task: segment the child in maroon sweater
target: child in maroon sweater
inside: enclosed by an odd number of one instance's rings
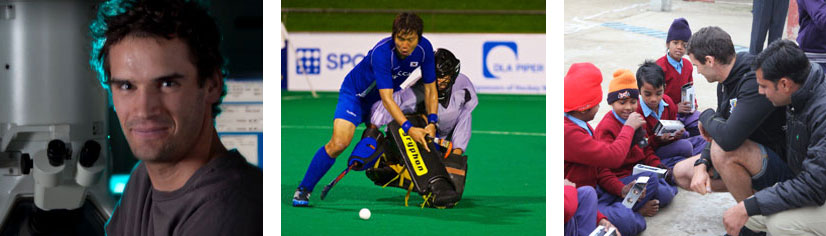
[[[614,79],[609,83],[608,104],[612,107],[612,111],[607,113],[600,122],[597,127],[595,136],[600,140],[607,142],[614,142],[621,130],[627,118],[635,111],[638,106],[638,99],[639,91],[634,76],[629,70],[621,69],[614,72]],[[655,155],[653,148],[649,145],[642,146],[637,139],[644,138],[645,134],[644,130],[640,129],[643,135],[636,136],[627,155],[622,165],[618,168],[611,169],[619,179],[628,176],[632,173],[634,165],[641,164],[657,167],[662,166],[659,157]]]
[[[632,209],[636,212],[637,217],[623,217],[619,220],[614,220],[614,224],[645,224],[643,216],[653,216],[658,213],[660,207],[668,206],[677,192],[676,187],[670,186],[664,178],[660,178],[655,174],[646,172],[632,175],[633,166],[637,164],[643,164],[656,167],[664,167],[650,146],[640,147],[638,140],[644,137],[645,131],[640,128],[641,134],[631,144],[630,150],[621,167],[612,169],[612,178],[625,184],[631,183],[642,175],[650,178],[646,188],[646,195],[638,201]],[[596,129],[596,135],[599,140],[607,142],[614,142],[623,125],[637,107],[639,91],[634,76],[630,70],[621,69],[616,71],[609,85],[609,90],[607,101],[612,107],[612,111],[606,114]],[[622,201],[622,193],[607,192],[607,196],[598,190],[597,192],[600,197],[598,204],[605,215],[611,219],[612,215],[626,214],[624,209],[613,207]]]
[[[648,134],[648,141],[663,164],[669,168],[673,168],[676,163],[684,159],[701,153],[705,145],[706,141],[700,136],[691,136],[683,129],[673,134],[667,134],[659,136],[654,133],[656,127],[660,120],[677,120],[677,106],[669,96],[664,94],[665,83],[664,82],[664,74],[661,68],[653,62],[649,60],[644,62],[637,71],[637,84],[640,91],[640,99],[642,102],[638,104],[637,112],[642,113],[647,123],[643,126]]]
[[[602,96],[600,86],[602,78],[598,69],[590,63],[578,63],[571,66],[565,78],[564,158],[565,158],[564,169],[565,178],[580,186],[593,186],[602,185],[613,192],[620,192],[624,185],[619,182],[607,182],[611,175],[610,168],[620,168],[629,150],[635,129],[640,127],[644,122],[639,114],[633,114],[622,128],[614,142],[603,142],[594,138],[593,130],[587,122],[593,119],[598,109]],[[603,168],[609,172],[602,172]]]
[[[699,131],[697,128],[699,113],[696,109],[697,105],[696,99],[693,101],[682,101],[682,86],[693,82],[693,67],[688,58],[683,58],[686,54],[686,47],[691,35],[691,31],[687,21],[683,18],[679,18],[674,20],[668,31],[666,42],[667,54],[656,61],[656,64],[660,66],[664,72],[665,78],[665,89],[664,94],[669,96],[677,106],[677,119],[684,123],[688,132],[693,136],[699,135]],[[695,108],[693,112],[691,108]]]
[[[565,77],[564,126],[564,177],[579,186],[590,186],[613,194],[602,194],[608,196],[625,196],[633,183],[624,184],[614,176],[610,169],[620,167],[630,148],[632,138],[635,130],[640,127],[644,122],[639,114],[631,114],[614,142],[610,143],[600,141],[594,138],[594,131],[587,122],[593,119],[597,111],[602,98],[601,88],[602,74],[592,63],[578,63],[572,65]],[[617,202],[613,209],[608,209],[614,214],[606,216],[623,235],[635,235],[645,229],[643,218]],[[633,223],[618,224],[614,221],[635,218]],[[605,212],[600,207],[599,212]],[[638,222],[642,218],[642,225]]]

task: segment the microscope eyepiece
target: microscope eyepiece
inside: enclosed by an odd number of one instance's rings
[[[63,164],[65,159],[67,159],[67,154],[68,150],[66,149],[66,145],[62,140],[55,139],[48,143],[47,151],[47,155],[50,165],[55,166],[59,166]]]
[[[87,168],[92,166],[96,162],[99,157],[100,152],[101,148],[100,144],[93,140],[89,140],[85,142],[84,146],[81,150],[79,158],[80,165]]]
[[[21,173],[27,175],[31,173],[31,169],[33,168],[33,160],[28,153],[23,153],[21,156]]]

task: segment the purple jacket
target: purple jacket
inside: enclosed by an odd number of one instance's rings
[[[469,78],[465,75],[460,73],[453,84],[449,103],[447,107],[443,107],[441,103],[438,104],[439,128],[438,133],[439,139],[445,139],[452,134],[453,147],[463,149],[465,152],[471,136],[471,113],[478,103],[478,100],[475,89]],[[414,113],[416,109],[416,96],[412,88],[407,88],[394,93],[394,99],[401,109],[403,113],[408,114]],[[371,119],[371,123],[380,127],[394,120],[383,106],[381,100],[373,104],[371,109],[372,113]]]
[[[822,0],[797,0],[799,16],[799,30],[797,40],[800,46],[805,52],[816,53],[826,53],[826,1]]]

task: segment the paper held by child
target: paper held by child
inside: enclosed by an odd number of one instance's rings
[[[617,235],[616,230],[616,228],[607,228],[601,225],[600,225],[596,228],[595,228],[589,236],[615,236]]]
[[[653,172],[657,174],[660,178],[664,178],[668,170],[666,169],[659,168],[646,165],[642,164],[636,164],[633,169],[632,175],[636,175],[640,173],[647,172]]]
[[[696,106],[694,105],[695,97],[695,93],[692,82],[689,82],[681,87],[681,101],[684,102],[689,102],[691,107],[690,113],[691,112],[692,113],[696,111]]]
[[[659,136],[663,136],[667,134],[673,135],[674,134],[678,131],[684,128],[684,124],[681,122],[677,120],[659,120],[658,124],[655,126],[654,131],[655,135]]]
[[[632,208],[642,194],[649,179],[649,176],[641,176],[636,179],[634,184],[629,191],[623,200],[622,204],[628,208]]]

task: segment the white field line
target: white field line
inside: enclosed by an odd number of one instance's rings
[[[477,130],[473,130],[472,133],[477,134],[503,135],[510,136],[530,136],[545,137],[546,135],[545,133],[527,132],[505,131],[493,131]],[[284,129],[311,129],[328,130],[332,130],[332,126],[303,125],[282,125],[281,128]]]
[[[541,101],[546,98],[538,97],[543,95],[538,93],[539,96],[534,96],[525,98],[525,97],[520,98],[504,97],[495,96],[493,97],[486,97],[485,100],[488,101],[517,101],[524,102],[537,101]],[[313,99],[334,99],[338,97],[338,94],[332,95],[326,95],[320,94],[318,98],[314,98],[310,95],[302,95],[286,96],[282,96],[281,99],[283,101],[306,100]]]

